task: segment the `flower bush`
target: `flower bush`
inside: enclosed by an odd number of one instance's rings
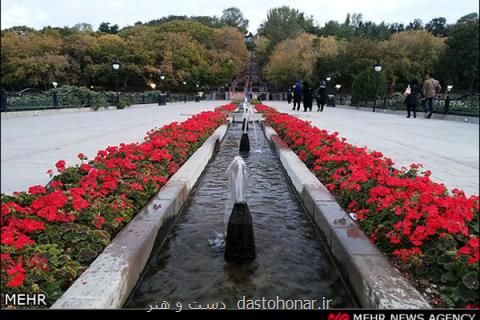
[[[27,191],[1,196],[1,269],[1,293],[45,293],[49,304],[54,302],[110,242],[115,236],[201,145],[219,125],[226,123],[225,110],[221,107],[214,111],[200,113],[181,123],[172,123],[157,130],[149,131],[143,142],[111,146],[99,151],[93,160],[88,161],[84,154],[78,154],[82,164],[67,168],[65,161],[61,160],[54,165],[59,173],[53,177],[53,172],[49,170],[52,179],[47,186],[32,186]]]
[[[403,271],[422,291],[437,292],[429,299],[433,305],[452,307],[479,306],[479,195],[467,197],[463,191],[454,188],[450,194],[444,185],[432,181],[428,170],[421,172],[422,165],[413,164],[408,168],[394,169],[394,162],[380,153],[351,145],[343,138],[339,138],[337,132],[331,134],[293,116],[280,113],[274,109],[263,105],[256,105],[257,111],[264,112],[268,122],[323,184],[333,193],[340,204],[349,212],[355,213],[359,224],[378,248],[391,257],[393,263]]]

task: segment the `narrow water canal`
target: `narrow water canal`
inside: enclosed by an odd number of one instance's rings
[[[127,302],[126,308],[145,308],[165,300],[174,307],[177,302],[185,304],[196,302],[200,304],[223,302],[228,308],[236,309],[245,295],[247,299],[264,299],[318,300],[317,308],[321,308],[322,300],[331,299],[330,307],[355,307],[354,302],[327,254],[317,233],[308,218],[283,170],[282,165],[258,126],[249,129],[251,152],[245,159],[248,169],[248,204],[253,218],[257,256],[255,260],[247,263],[227,263],[224,259],[224,248],[217,233],[225,232],[224,216],[229,194],[226,170],[229,164],[238,153],[242,131],[237,123],[229,128],[218,152],[206,168],[163,245],[152,250],[152,258],[137,286]]]

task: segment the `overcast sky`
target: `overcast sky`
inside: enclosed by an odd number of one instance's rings
[[[328,0],[306,0],[286,1],[264,0],[164,0],[7,0],[1,0],[1,29],[7,28],[18,25],[25,25],[38,29],[47,26],[57,27],[72,26],[81,22],[92,24],[95,30],[101,22],[109,22],[122,27],[133,24],[138,21],[147,22],[151,20],[170,15],[198,15],[221,16],[223,9],[233,6],[238,7],[250,22],[249,29],[254,32],[265,19],[269,9],[285,5],[298,9],[308,15],[313,15],[315,21],[321,25],[330,20],[344,21],[347,13],[363,13],[363,20],[370,20],[378,23],[384,21],[389,23],[396,22],[407,23],[418,17],[425,23],[436,17],[447,17],[447,23],[453,23],[463,15],[473,12],[478,12],[478,0]]]

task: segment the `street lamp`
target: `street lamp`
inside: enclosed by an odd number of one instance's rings
[[[155,83],[151,83],[150,86],[153,90],[156,88],[156,84]]]
[[[374,66],[375,76],[375,82],[374,99],[373,112],[375,112],[376,104],[377,91],[378,83],[378,78],[383,66],[380,64],[378,60],[377,61]]]
[[[339,91],[341,87],[341,84],[336,84],[335,86],[337,94],[338,94]],[[340,105],[341,105],[343,104],[342,97],[340,97]]]
[[[327,76],[326,79],[327,82],[331,81],[331,76]]]
[[[448,114],[449,109],[449,105],[451,101],[449,94],[452,89],[453,89],[453,85],[447,85],[447,91],[445,99],[444,110],[444,114]]]
[[[184,98],[184,103],[188,102],[187,101],[187,92],[186,88],[187,82],[185,81],[182,82],[184,86],[184,93],[185,91]]]
[[[112,61],[112,69],[115,75],[115,81],[116,99],[116,105],[118,108],[119,104],[119,100],[118,83],[118,76],[117,76],[119,68],[120,68],[120,64],[119,60],[115,59],[113,60]]]
[[[56,90],[55,90],[53,92],[53,103],[55,108],[59,107],[58,106],[58,95]],[[58,85],[58,83],[56,82],[52,82],[52,84],[54,88],[55,89],[56,89]]]
[[[252,72],[253,65],[252,67],[253,61],[253,53],[255,46],[253,34],[250,31],[245,37],[245,41],[247,48],[250,52],[249,63],[248,82],[247,91],[247,95],[250,96],[251,86],[252,74],[253,70]]]

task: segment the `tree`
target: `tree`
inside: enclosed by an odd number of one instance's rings
[[[208,27],[201,23],[195,21],[187,20],[173,20],[160,25],[157,30],[160,32],[166,32],[185,33],[198,42],[203,44],[209,48],[213,47],[216,38],[215,31],[213,28]]]
[[[407,25],[405,29],[406,30],[418,30],[423,29],[423,24],[421,19],[415,19]]]
[[[281,7],[272,9],[268,12],[266,21],[263,26],[263,33],[270,41],[272,48],[278,43],[287,39],[293,39],[302,33],[305,20],[302,13],[295,9],[292,9],[286,5]]]
[[[52,81],[61,82],[65,81],[67,75],[65,71],[68,65],[68,57],[62,53],[63,41],[60,36],[59,32],[52,32],[49,34],[45,34],[38,32],[29,32],[25,34],[13,32],[2,33],[1,50],[1,84],[17,90],[26,87],[35,87],[41,89],[47,89]]]
[[[217,37],[217,41],[215,47],[220,54],[225,56],[224,61],[229,59],[234,63],[236,72],[243,70],[246,66],[248,61],[248,52],[244,43],[244,34],[237,29],[233,27],[229,26],[224,27],[216,30]]]
[[[74,25],[73,29],[75,29],[77,31],[88,31],[92,32],[93,30],[93,28],[91,24],[85,23],[78,23]]]
[[[439,64],[440,69],[450,81],[455,81],[459,86],[463,84],[468,84],[471,92],[474,88],[476,80],[478,85],[479,61],[479,18],[477,13],[471,13],[459,19],[452,27],[449,33],[449,37],[446,41],[446,49]]]
[[[98,31],[101,32],[105,33],[114,34],[118,33],[119,29],[119,27],[117,24],[110,26],[110,23],[106,22],[102,22],[99,27]]]
[[[398,82],[406,84],[412,79],[422,80],[425,76],[427,72],[433,71],[445,46],[445,39],[436,37],[424,30],[411,30],[393,34],[389,40],[385,41],[380,44],[380,54],[383,64],[388,67],[386,69],[387,76],[394,84]]]
[[[244,33],[246,33],[248,28],[249,20],[244,18],[242,13],[239,8],[233,7],[231,7],[224,10],[223,11],[220,21],[226,25],[231,26],[238,29],[239,30]]]
[[[255,38],[255,49],[253,53],[255,62],[256,62],[260,69],[264,70],[263,69],[267,64],[269,60],[270,56],[270,47],[271,49],[270,41],[267,37],[263,36],[258,36],[256,37]]]
[[[265,75],[267,80],[278,87],[285,89],[291,86],[295,81],[300,80],[307,79],[311,81],[318,82],[317,75],[313,73],[315,62],[319,59],[337,55],[339,48],[338,41],[333,37],[316,37],[310,34],[303,33],[294,39],[287,39],[278,44],[271,56],[271,58],[265,69]]]
[[[373,70],[373,68],[369,67],[364,70],[357,75],[354,79],[352,85],[352,104],[357,104],[362,101],[367,102],[370,100],[373,100],[383,96],[386,92],[387,81],[384,72],[379,73]]]
[[[438,17],[433,19],[425,25],[425,30],[426,30],[431,33],[435,36],[442,37],[446,36],[448,31],[448,27],[446,23],[446,18],[442,17]]]

